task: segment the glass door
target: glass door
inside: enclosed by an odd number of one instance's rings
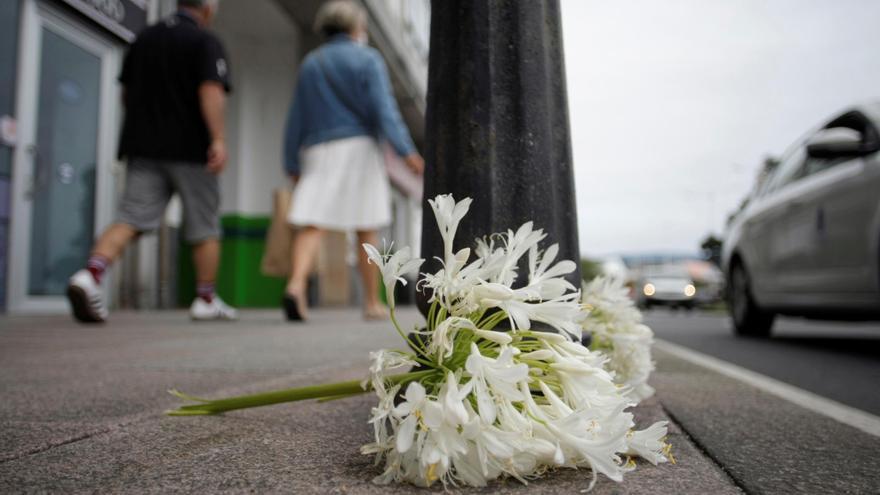
[[[10,311],[28,311],[51,312],[65,309],[64,295],[68,277],[84,264],[99,225],[106,223],[110,212],[106,205],[112,181],[113,147],[115,123],[114,109],[119,105],[114,80],[117,48],[77,22],[34,0],[26,3],[25,9],[20,77],[19,112],[22,137],[14,168],[14,211],[10,279]]]

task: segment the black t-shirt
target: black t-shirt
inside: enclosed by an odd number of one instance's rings
[[[194,19],[184,12],[180,12],[144,30],[130,48],[124,60],[119,80],[124,85],[125,116],[119,149],[120,158],[142,157],[162,160],[204,163],[210,143],[210,135],[201,111],[198,89],[202,83],[210,81],[220,82],[229,93],[229,66],[224,48],[216,36],[198,26]]]

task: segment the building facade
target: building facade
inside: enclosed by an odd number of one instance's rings
[[[95,235],[112,222],[126,167],[116,159],[117,138],[123,113],[116,77],[128,43],[142,27],[176,11],[176,0],[6,0],[0,3],[0,192],[0,305],[10,313],[67,311],[64,290],[68,276],[83,264]],[[310,27],[321,0],[223,0],[213,28],[228,49],[234,89],[227,106],[228,167],[221,180],[224,239],[218,290],[227,301],[240,307],[277,305],[284,281],[263,276],[258,272],[275,189],[291,186],[281,169],[282,135],[300,60],[321,42]],[[430,0],[361,0],[369,12],[371,42],[386,58],[400,108],[418,146],[423,146]],[[106,289],[113,306],[148,308],[175,306],[188,300],[192,292],[188,248],[179,242],[180,206],[173,200],[160,231],[136,242],[114,268]],[[358,299],[349,268],[355,249],[343,233],[327,236],[316,292],[322,303],[346,304]],[[388,167],[394,190],[394,223],[385,238],[417,247],[422,184],[389,152]]]

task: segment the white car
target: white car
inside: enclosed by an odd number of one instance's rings
[[[880,152],[880,102],[850,109],[814,130],[790,147],[731,223],[722,249],[722,266],[728,282],[727,294],[735,331],[739,335],[766,336],[770,334],[775,315],[782,314],[828,319],[866,320],[880,317]]]
[[[640,276],[635,286],[635,296],[638,306],[646,309],[652,306],[661,305],[676,308],[693,309],[696,302],[695,298],[697,291],[693,281],[684,265],[657,265],[643,267],[640,271]]]

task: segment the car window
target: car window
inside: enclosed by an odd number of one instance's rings
[[[851,157],[841,157],[830,159],[811,158],[813,157],[807,159],[801,173],[801,177],[807,177],[830,169],[838,165],[852,160]]]
[[[788,149],[782,157],[780,163],[768,177],[762,181],[755,193],[754,197],[762,197],[779,190],[805,177],[822,172],[849,160],[849,158],[837,158],[829,159],[808,157],[806,151],[806,144],[810,137],[821,130],[841,128],[853,130],[861,134],[865,143],[880,143],[880,133],[867,117],[857,111],[851,111],[837,117],[820,129],[813,129]]]
[[[786,153],[772,178],[769,179],[764,194],[776,191],[797,180],[803,176],[803,169],[805,165],[806,155],[806,151],[802,141]]]

